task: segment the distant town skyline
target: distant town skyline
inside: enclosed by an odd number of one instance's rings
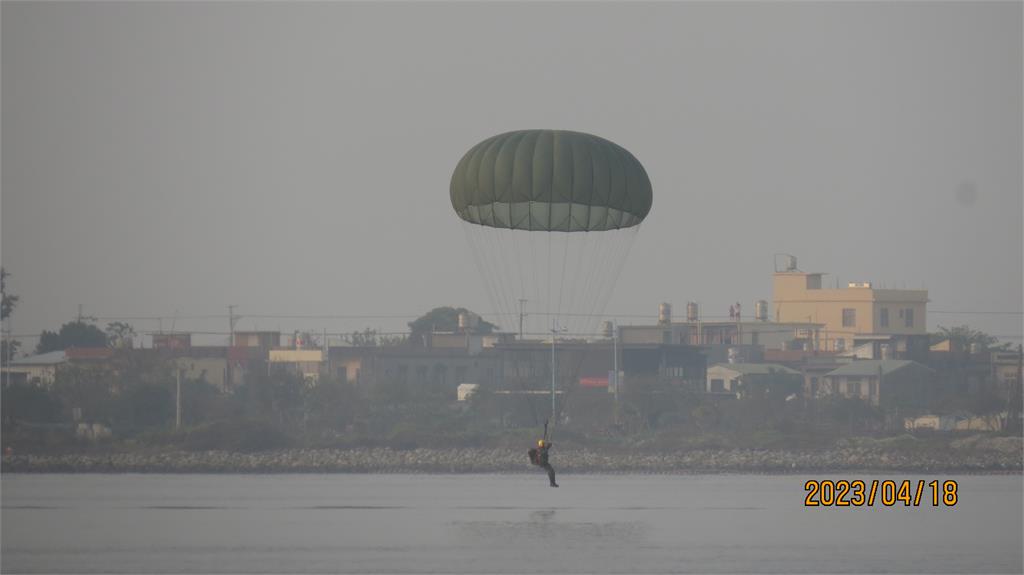
[[[1022,340],[1023,217],[1022,3],[382,3],[2,3],[2,179],[0,249],[10,291],[21,298],[6,329],[18,337],[56,329],[78,315],[130,321],[139,332],[176,329],[199,332],[214,340],[228,331],[228,305],[241,317],[236,328],[350,332],[368,327],[395,333],[435,306],[467,307],[515,332],[515,320],[495,318],[448,196],[449,180],[459,158],[476,142],[507,130],[544,127],[586,131],[622,144],[640,160],[651,178],[654,200],[605,311],[625,324],[653,321],[660,302],[671,302],[678,314],[693,299],[708,316],[726,317],[737,300],[750,315],[757,299],[770,300],[774,254],[794,254],[803,270],[827,272],[826,285],[871,281],[877,286],[929,289],[928,330],[966,324],[1016,344]]]

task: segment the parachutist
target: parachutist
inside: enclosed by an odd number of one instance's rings
[[[548,452],[552,445],[552,443],[543,439],[539,439],[537,447],[529,449],[528,453],[531,463],[546,470],[548,474],[550,487],[559,487],[555,480],[555,472],[549,461],[549,456]]]

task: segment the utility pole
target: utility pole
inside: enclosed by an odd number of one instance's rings
[[[176,418],[175,431],[179,430],[181,425],[181,370],[180,367],[176,370]]]
[[[519,304],[519,340],[522,341],[523,339],[523,327],[524,309],[524,305],[527,300],[521,298],[518,300]]]
[[[556,398],[555,394],[556,388],[556,372],[555,349],[555,343],[557,332],[557,319],[553,319],[552,323],[551,358],[551,370],[552,374],[551,387],[551,425],[554,426],[556,422]]]
[[[612,322],[613,336],[613,391],[614,395],[613,412],[613,423],[618,426],[619,420],[619,380],[618,357],[618,348],[617,344],[618,336],[617,323],[614,319]]]
[[[3,347],[4,353],[3,357],[0,359],[0,363],[6,366],[6,370],[4,370],[5,381],[6,385],[10,385],[10,362],[14,357],[11,349],[12,341],[11,334],[13,333],[13,329],[11,325],[11,313],[7,319],[7,325],[6,330],[3,330],[3,340],[6,345]],[[0,322],[0,330],[4,325]]]
[[[234,330],[235,322],[234,309],[238,305],[228,305],[229,315],[229,340],[227,349],[226,368],[225,373],[227,381],[227,387],[230,388],[234,385],[232,369],[232,355],[231,351],[234,346]]]
[[[228,305],[229,315],[229,347],[234,345],[234,339],[233,341],[235,323],[236,321],[233,310],[238,306],[236,305]]]
[[[1008,393],[1012,398],[1007,410],[1008,427],[1014,432],[1019,434],[1021,431],[1021,415],[1022,392],[1024,389],[1024,379],[1022,379],[1022,363],[1024,363],[1024,344],[1018,344],[1018,361],[1016,382],[1012,384],[1012,392]],[[1012,423],[1008,420],[1012,419]]]

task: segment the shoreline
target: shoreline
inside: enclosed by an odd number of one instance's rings
[[[0,469],[4,473],[153,473],[217,474],[335,473],[372,474],[455,474],[534,473],[524,453],[518,450],[461,448],[400,450],[388,448],[357,448],[353,449],[290,449],[253,453],[225,452],[221,451],[42,455],[4,455]],[[942,451],[899,452],[849,448],[816,451],[768,450],[742,449],[620,454],[581,449],[568,449],[552,455],[552,462],[559,473],[580,474],[656,474],[703,475],[714,474],[887,473],[936,473],[1021,475],[1023,470],[1021,452],[983,450],[960,453],[954,450]]]

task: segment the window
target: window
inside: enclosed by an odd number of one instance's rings
[[[842,327],[854,327],[856,324],[856,318],[855,314],[856,310],[852,308],[844,308],[842,311]]]
[[[879,321],[880,327],[889,327],[889,317],[888,308],[881,308],[880,311]]]
[[[904,319],[905,327],[909,328],[913,326],[913,308],[906,308],[903,315]]]
[[[869,385],[870,389],[870,398],[874,400],[878,398],[878,381],[871,381]]]
[[[709,391],[716,392],[724,392],[724,383],[723,379],[711,379],[711,390]]]
[[[435,364],[431,371],[431,383],[439,385],[443,385],[447,384],[448,370],[446,366],[439,364]]]
[[[847,380],[847,394],[849,397],[856,398],[860,397],[861,391],[861,383],[858,378],[858,380]]]

